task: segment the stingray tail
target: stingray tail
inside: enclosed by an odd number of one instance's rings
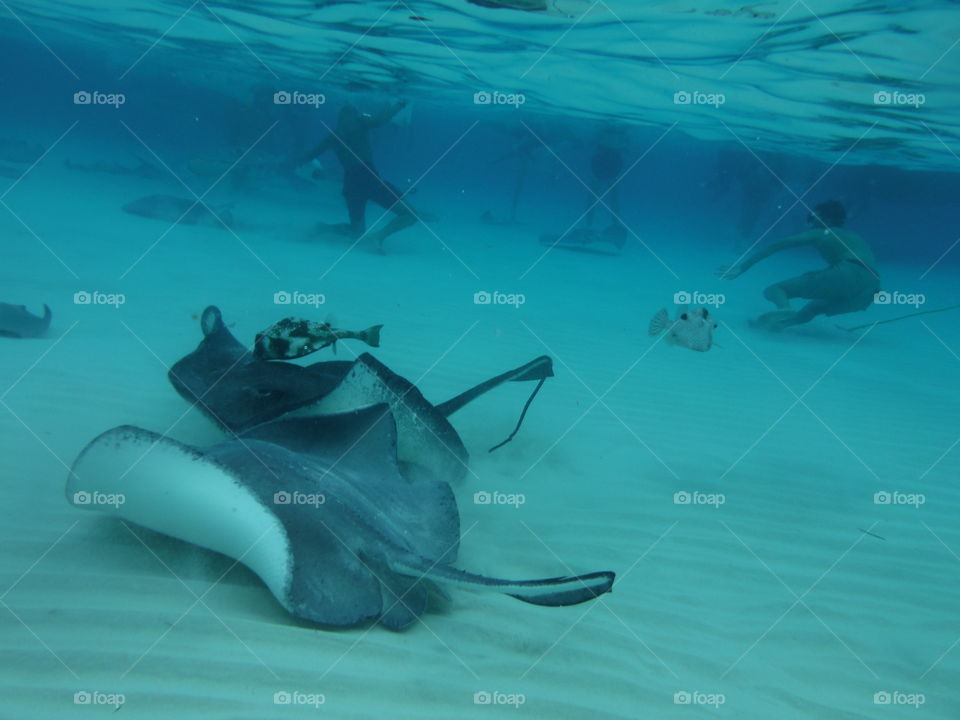
[[[414,556],[408,556],[398,563],[390,562],[391,568],[401,574],[425,577],[439,583],[456,584],[469,589],[486,590],[502,593],[531,604],[557,607],[574,605],[592,600],[611,591],[615,576],[613,571],[601,571],[578,575],[529,580],[512,580],[489,577],[471,573]]]
[[[481,383],[449,400],[436,406],[437,410],[446,418],[477,397],[506,382],[520,382],[536,380],[539,381],[524,406],[514,429],[506,439],[488,450],[491,452],[510,442],[519,430],[531,403],[541,388],[546,379],[554,376],[551,357],[541,356],[526,364],[501,374]]]

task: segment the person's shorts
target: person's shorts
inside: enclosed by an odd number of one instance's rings
[[[778,284],[790,298],[800,298],[820,301],[824,303],[824,313],[828,316],[864,310],[872,304],[875,295],[880,289],[879,279],[873,272],[861,264],[850,261],[842,261],[825,269],[806,273]]]
[[[394,209],[399,212],[404,206],[397,203],[402,199],[403,193],[393,185],[383,180],[375,170],[358,164],[346,171],[344,175],[343,194],[349,204],[358,203],[373,202],[387,209]]]

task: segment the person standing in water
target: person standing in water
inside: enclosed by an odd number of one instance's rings
[[[807,323],[818,315],[830,316],[865,310],[872,302],[880,287],[875,258],[870,246],[858,235],[842,228],[846,219],[846,212],[842,204],[836,201],[828,201],[817,205],[807,218],[810,230],[771,244],[754,252],[737,265],[719,267],[716,273],[720,278],[734,279],[761,260],[780,251],[801,247],[814,247],[828,264],[826,268],[806,273],[769,286],[764,291],[764,297],[776,305],[777,310],[760,315],[757,319],[758,325],[771,330],[780,330],[789,326]],[[792,310],[789,300],[793,298],[802,298],[810,301],[799,310]]]
[[[591,160],[591,170],[594,182],[596,199],[591,196],[586,214],[586,225],[592,227],[596,209],[600,203],[597,198],[605,198],[611,216],[609,225],[602,233],[604,237],[613,241],[620,246],[624,244],[626,237],[626,230],[619,218],[620,209],[618,183],[624,168],[624,157],[629,141],[625,128],[615,124],[604,124],[596,133],[594,150]]]
[[[331,149],[335,153],[343,170],[343,184],[342,193],[346,203],[349,216],[349,226],[338,226],[357,240],[366,234],[365,210],[367,202],[371,201],[392,212],[396,215],[381,229],[371,235],[376,251],[382,254],[385,238],[415,223],[416,217],[412,208],[405,202],[401,191],[380,177],[374,166],[368,131],[386,124],[407,104],[401,100],[377,115],[362,114],[355,106],[349,104],[341,109],[335,130],[308,154],[301,159],[301,164],[308,162]]]

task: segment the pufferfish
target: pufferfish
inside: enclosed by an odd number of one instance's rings
[[[649,335],[655,336],[662,332],[667,331],[666,342],[672,345],[679,345],[695,351],[704,352],[709,351],[713,344],[713,331],[718,325],[711,319],[707,308],[695,307],[688,309],[682,309],[677,318],[671,321],[667,309],[661,309],[652,318],[649,325]]]

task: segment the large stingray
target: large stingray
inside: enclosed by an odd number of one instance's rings
[[[302,366],[291,363],[259,360],[235,338],[223,322],[220,310],[211,305],[202,313],[201,326],[204,337],[194,351],[173,365],[168,377],[177,391],[225,429],[237,432],[285,415],[310,416],[344,411],[383,402],[391,407],[399,432],[398,451],[401,464],[409,476],[418,476],[414,470],[424,470],[432,478],[450,481],[462,478],[466,470],[467,452],[460,437],[447,418],[476,397],[505,382],[538,381],[531,399],[545,379],[553,375],[551,359],[544,356],[490,379],[439,405],[432,405],[415,386],[365,352],[355,361],[331,361]]]
[[[22,338],[42,336],[48,330],[52,317],[52,312],[48,306],[44,304],[44,315],[40,317],[32,314],[22,305],[14,305],[0,302],[0,336]]]
[[[460,584],[500,592],[537,605],[560,606],[583,602],[609,591],[615,576],[612,572],[524,581],[505,580],[468,573],[452,567],[459,545],[459,514],[449,484],[435,481],[409,482],[401,473],[396,454],[396,428],[389,405],[379,404],[364,409],[319,417],[283,418],[246,430],[233,439],[201,450],[142,429],[126,426],[110,430],[93,441],[75,461],[66,486],[67,500],[80,507],[95,509],[224,554],[249,566],[263,581],[285,609],[299,618],[330,626],[349,626],[375,619],[394,630],[404,629],[425,611],[432,582]]]

